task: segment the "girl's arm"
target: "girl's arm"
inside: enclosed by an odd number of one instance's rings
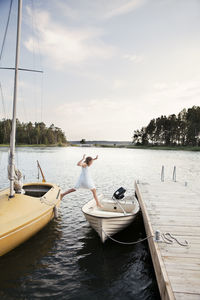
[[[94,157],[93,160],[97,160],[98,158],[98,154],[95,159]]]
[[[83,165],[83,161],[84,161],[86,155],[84,154],[82,159],[77,163],[77,166],[82,166]]]

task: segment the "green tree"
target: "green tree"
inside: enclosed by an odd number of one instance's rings
[[[48,127],[42,122],[35,122],[34,124],[30,122],[26,123],[21,123],[18,119],[16,122],[16,143],[21,144],[54,144],[58,143],[60,144],[65,143],[67,142],[65,134],[60,128],[54,126],[53,124],[49,127]],[[4,119],[0,121],[0,143],[8,144],[10,140],[11,126],[11,120],[7,119]]]
[[[169,116],[161,116],[155,119],[152,119],[146,127],[142,127],[141,130],[135,130],[133,136],[133,142],[136,144],[140,144],[145,145],[149,144],[156,145],[164,145],[168,146],[179,145],[184,146],[189,145],[196,146],[200,146],[200,107],[196,106],[192,106],[194,107],[187,109],[189,110],[183,109],[177,116],[173,114]]]

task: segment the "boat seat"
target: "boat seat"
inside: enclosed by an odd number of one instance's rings
[[[105,211],[114,212],[123,212],[123,210],[128,213],[132,212],[135,208],[135,200],[134,202],[135,197],[133,196],[131,197],[124,197],[123,200],[120,200],[116,201],[112,199],[107,199],[102,197],[101,196],[99,200],[100,200],[102,207],[101,209]]]

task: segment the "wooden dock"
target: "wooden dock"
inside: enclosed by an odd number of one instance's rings
[[[183,247],[176,243],[170,244],[162,242],[156,242],[151,237],[148,241],[156,276],[161,297],[161,299],[200,300],[200,192],[193,192],[191,188],[183,183],[169,181],[167,182],[147,183],[143,182],[135,184],[136,192],[141,208],[143,216],[146,233],[148,235],[154,235],[156,230],[160,230],[161,233],[169,232],[181,242],[188,240],[190,247]]]

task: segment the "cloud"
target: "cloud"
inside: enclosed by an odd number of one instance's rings
[[[156,90],[163,91],[161,90],[166,90],[168,88],[168,84],[164,82],[158,82],[154,84],[154,89]]]
[[[40,50],[41,54],[50,61],[50,66],[57,69],[64,68],[65,65],[70,64],[79,64],[86,61],[93,59],[106,59],[110,58],[113,54],[114,49],[110,46],[105,45],[101,38],[104,32],[96,28],[77,29],[73,28],[65,27],[58,24],[53,21],[49,13],[45,11],[38,11],[37,14],[37,23],[39,26],[36,33],[40,42]],[[35,36],[30,36],[25,42],[25,46],[29,51],[33,51],[35,43],[37,45],[37,40]],[[31,14],[30,8],[27,8],[28,13]],[[35,49],[35,51],[40,51]]]
[[[123,58],[130,61],[134,63],[139,63],[143,62],[144,59],[143,56],[134,54],[127,54],[123,55]]]
[[[145,106],[149,112],[149,115],[147,121],[153,118],[157,117],[161,115],[169,115],[174,113],[178,113],[184,108],[188,108],[193,106],[198,105],[200,97],[200,85],[199,81],[193,80],[195,81],[188,81],[166,82],[157,82],[152,85],[152,89],[147,94],[142,96],[145,102]]]
[[[115,139],[130,139],[132,134],[134,121],[133,116],[133,112],[137,112],[137,108],[133,101],[129,99],[118,100],[114,100],[109,98],[99,98],[101,99],[96,99],[84,101],[67,102],[59,106],[54,113],[59,117],[60,126],[65,129],[69,133],[73,131],[73,139],[79,139],[83,138],[90,139],[102,139],[100,138],[110,139],[114,138]],[[68,137],[70,140],[71,138],[69,135]]]
[[[165,98],[169,98],[169,100],[177,99],[178,100],[188,100],[194,101],[198,98],[200,97],[200,85],[199,81],[194,81],[178,82],[179,81],[172,83],[171,84],[163,82],[158,82],[154,84],[155,94],[156,96]]]
[[[73,20],[78,20],[87,19],[90,23],[91,19],[93,22],[99,20],[108,20],[112,18],[127,14],[137,9],[145,4],[149,0],[113,0],[89,1],[85,1],[84,5],[80,3],[76,8],[72,7],[63,0],[57,0],[57,6],[60,10],[61,14]]]
[[[125,88],[130,85],[128,84],[127,80],[117,79],[113,81],[113,90],[122,89],[120,88]]]
[[[58,1],[56,2],[58,7],[59,8],[61,13],[66,17],[76,20],[80,17],[78,10],[72,9],[66,2]]]
[[[131,0],[129,1],[121,1],[120,0],[121,4],[119,2],[118,6],[116,3],[118,3],[115,1],[111,2],[114,4],[112,8],[105,13],[104,17],[105,19],[109,19],[115,17],[129,13],[141,6],[147,1],[143,0]]]

